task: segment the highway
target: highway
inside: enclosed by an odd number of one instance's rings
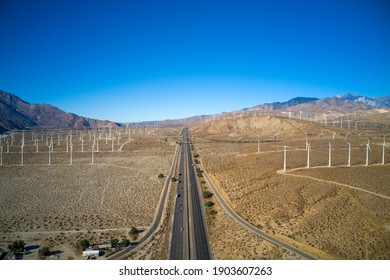
[[[169,255],[169,259],[174,260],[183,260],[187,259],[200,260],[209,260],[211,257],[205,221],[196,174],[191,151],[190,143],[188,137],[188,128],[182,129],[182,135],[179,174],[179,182],[177,185],[177,189],[174,215],[171,232]]]
[[[164,185],[163,190],[161,194],[160,201],[155,214],[154,220],[151,226],[147,231],[142,238],[139,239],[137,243],[126,248],[122,250],[118,251],[107,257],[108,260],[113,260],[124,259],[135,249],[143,245],[149,241],[149,240],[160,227],[162,223],[164,215],[166,210],[167,204],[169,186],[171,183],[171,179],[175,171],[177,164],[178,159],[180,152],[180,150],[177,146],[169,175],[166,178]]]
[[[175,200],[173,212],[173,220],[171,232],[171,237],[169,251],[169,259],[174,260],[185,260],[189,259],[189,237],[188,214],[188,207],[187,203],[188,199],[187,194],[187,172],[185,171],[187,167],[186,162],[187,164],[186,156],[187,156],[182,144],[180,151],[180,156],[177,187],[175,195]]]

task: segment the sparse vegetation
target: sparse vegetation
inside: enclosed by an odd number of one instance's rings
[[[81,249],[85,250],[90,247],[90,242],[87,240],[83,239],[78,242],[78,244],[83,248]]]
[[[41,247],[38,251],[38,255],[40,259],[45,259],[48,255],[50,251],[48,247]]]
[[[160,173],[158,176],[159,179],[161,179],[165,177],[164,174]]]
[[[129,232],[130,236],[131,235],[139,234],[140,231],[138,231],[140,230],[135,227],[132,227]]]
[[[215,203],[211,201],[207,201],[205,204],[205,206],[210,207],[212,207],[214,204]]]
[[[119,241],[117,238],[114,238],[110,240],[111,247],[115,248],[118,247]]]
[[[128,247],[130,244],[130,240],[129,240],[125,238],[123,239],[122,240],[119,245],[122,247]]]
[[[25,248],[25,242],[22,240],[17,240],[15,241],[7,247],[10,251],[17,253],[21,253],[24,252]]]
[[[204,196],[202,197],[206,199],[212,197],[213,195],[213,193],[209,191],[204,191],[202,196]]]

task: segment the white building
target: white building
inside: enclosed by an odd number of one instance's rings
[[[83,251],[83,257],[98,257],[99,255],[99,250],[87,250]]]

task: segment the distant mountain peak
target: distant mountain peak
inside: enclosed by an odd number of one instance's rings
[[[377,108],[387,107],[388,108],[390,104],[389,105],[390,96],[378,97],[367,97],[360,95],[352,93],[348,93],[344,94],[336,95],[336,98],[343,100],[347,100],[356,102],[371,106]]]
[[[14,129],[24,129],[36,127],[51,127],[83,128],[97,126],[104,126],[112,122],[96,120],[87,118],[70,113],[67,113],[55,107],[48,104],[31,104],[10,93],[5,92],[0,90],[0,132],[2,132]]]

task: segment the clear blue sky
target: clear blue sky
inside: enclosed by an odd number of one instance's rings
[[[254,1],[237,0],[205,1],[172,0],[84,1],[39,1],[0,0],[0,89],[10,92],[31,103],[48,103],[67,111],[89,117],[123,122],[187,117],[202,114],[218,113],[257,105],[265,102],[284,101],[297,96],[324,97],[349,92],[371,96],[390,95],[390,1],[369,0],[337,1]]]

